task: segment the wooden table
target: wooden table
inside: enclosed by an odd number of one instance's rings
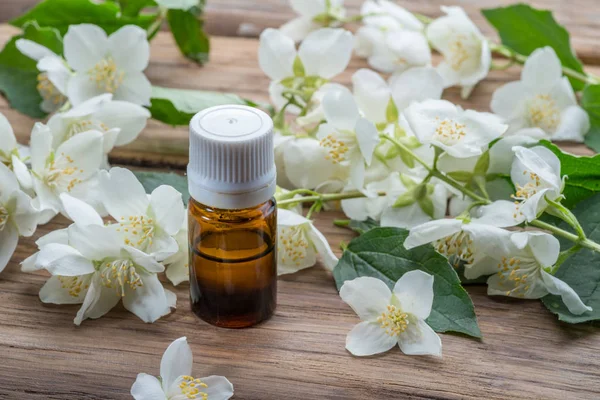
[[[20,273],[19,263],[35,251],[34,239],[50,231],[67,226],[68,222],[60,217],[40,228],[33,238],[22,239],[13,258],[0,277],[0,399],[128,399],[130,387],[139,371],[158,375],[160,359],[168,343],[181,336],[187,336],[195,355],[194,374],[199,377],[213,374],[226,375],[235,386],[235,399],[279,400],[286,399],[517,398],[600,398],[600,334],[590,323],[573,326],[558,322],[539,302],[487,297],[485,286],[469,286],[483,335],[481,341],[451,334],[442,335],[444,358],[405,357],[398,349],[379,356],[355,359],[344,348],[346,334],[359,319],[338,297],[332,277],[321,265],[280,279],[278,308],[273,319],[255,328],[235,331],[215,328],[198,320],[189,310],[187,283],[171,289],[178,293],[178,311],[152,324],[145,324],[119,306],[101,319],[85,321],[80,328],[71,324],[78,307],[42,305],[37,295],[48,275]],[[152,62],[146,74],[155,85],[231,92],[260,101],[267,101],[268,78],[257,68],[257,39],[233,37],[241,20],[260,27],[279,24],[292,14],[283,10],[284,0],[246,1],[244,0],[209,1],[209,29],[227,36],[213,36],[211,62],[202,69],[181,58],[169,35],[161,32],[152,43]],[[180,172],[187,161],[187,130],[152,122],[136,142],[111,154],[111,162],[133,167],[170,168]],[[556,9],[560,20],[575,32],[574,45],[589,64],[600,64],[600,50],[594,50],[592,40],[600,33],[599,12],[593,1],[564,2],[547,0],[534,3]],[[497,86],[518,78],[518,67],[505,72],[492,72],[467,101],[460,101],[457,90],[448,90],[445,97],[469,107],[488,111],[490,95]],[[342,214],[325,212],[316,216],[316,223],[335,249],[354,235],[331,224]],[[27,142],[33,121],[10,109],[4,100],[0,98],[0,111],[10,119],[21,142]],[[409,3],[410,9],[435,15],[439,0]],[[9,18],[8,12],[33,1],[8,0],[0,6],[0,16]],[[353,59],[349,70],[338,79],[348,85],[352,72],[366,63]],[[0,24],[0,45],[17,30]],[[480,3],[473,0],[464,3],[473,16]],[[591,153],[581,146],[567,146],[579,154]],[[600,68],[589,65],[590,71],[600,72]],[[348,1],[353,8],[360,1]],[[486,1],[488,7],[499,2]]]

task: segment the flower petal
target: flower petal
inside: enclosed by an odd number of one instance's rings
[[[98,86],[95,81],[91,80],[88,74],[84,72],[76,72],[68,82],[67,87],[66,94],[69,100],[74,106],[78,106],[88,100],[106,93],[103,88]]]
[[[112,229],[103,225],[89,225],[85,226],[73,224],[68,228],[69,238],[69,245],[82,254],[86,259],[96,261],[101,261],[106,258],[119,257],[121,246],[121,240]]]
[[[179,376],[192,375],[193,358],[192,351],[187,341],[187,337],[181,337],[171,343],[165,351],[161,360],[160,369],[160,375],[162,379],[163,388],[169,389]]]
[[[117,89],[114,94],[114,100],[120,100],[144,106],[150,106],[150,101],[152,90],[151,84],[147,77],[142,72],[128,71],[126,74],[122,83]]]
[[[537,92],[542,92],[547,91],[555,85],[562,77],[562,68],[561,63],[554,50],[550,46],[536,49],[527,59],[523,68],[521,75],[521,80],[528,89]]]
[[[352,354],[356,356],[368,356],[385,352],[394,347],[398,341],[397,337],[388,335],[385,330],[380,327],[378,323],[366,322],[361,322],[354,327],[348,334],[346,340],[346,349]]]
[[[423,320],[419,320],[416,324],[409,325],[408,330],[399,336],[399,346],[403,353],[409,355],[431,355],[441,357],[442,353],[442,346],[441,339],[437,333]]]
[[[340,130],[353,131],[360,117],[357,105],[351,93],[344,91],[330,91],[323,97],[323,109],[326,120],[336,128]]]
[[[95,113],[95,117],[102,121],[108,128],[120,128],[120,132],[115,143],[116,146],[122,146],[130,143],[137,138],[141,131],[145,128],[150,117],[150,112],[145,108],[133,103],[122,101],[112,101],[104,105],[99,111]]]
[[[87,290],[81,290],[77,296],[71,295],[69,289],[64,287],[64,285],[59,276],[51,276],[41,289],[39,295],[41,302],[48,304],[79,304],[83,303]]]
[[[150,54],[150,48],[146,31],[138,26],[132,25],[126,25],[109,36],[108,42],[110,53],[119,69],[126,71],[135,71],[140,72],[146,69],[148,65]]]
[[[378,130],[374,124],[365,118],[359,118],[356,124],[355,129],[358,145],[362,155],[364,158],[367,165],[371,164],[375,148],[379,145],[380,141]]]
[[[19,234],[16,228],[10,224],[7,224],[4,228],[0,230],[0,272],[2,272],[5,268],[9,262],[17,246],[19,239]]]
[[[395,104],[399,111],[403,111],[413,102],[422,101],[428,99],[440,99],[444,88],[443,79],[435,69],[430,67],[421,67],[419,68],[411,68],[399,75],[395,75],[391,78],[390,87]]]
[[[33,41],[26,39],[18,39],[15,44],[17,48],[21,53],[30,58],[37,61],[47,56],[55,57],[58,55],[46,47],[39,44]]]
[[[576,315],[580,315],[586,312],[592,311],[592,308],[584,304],[579,296],[568,284],[543,270],[541,272],[542,278],[549,292],[552,294],[561,296],[564,303],[566,305],[570,312]]]
[[[125,308],[137,316],[143,321],[149,323],[154,322],[161,317],[170,312],[169,303],[165,291],[156,274],[142,274],[143,285],[135,290],[126,290],[126,294],[122,299]]]
[[[30,142],[31,160],[32,170],[39,173],[44,170],[48,156],[49,156],[52,150],[52,133],[46,125],[38,122],[34,126],[32,130]]]
[[[4,151],[5,153],[9,153],[14,150],[17,146],[17,142],[11,125],[6,117],[0,112],[0,150]]]
[[[518,117],[525,113],[525,101],[527,97],[527,90],[521,81],[513,81],[515,82],[510,82],[496,89],[492,95],[490,107],[493,112],[508,119],[513,119]]]
[[[486,206],[480,207],[478,213],[479,217],[475,220],[481,224],[486,224],[498,227],[510,227],[518,225],[525,221],[525,215],[520,212],[513,202],[505,200],[498,200]]]
[[[152,215],[155,219],[155,224],[159,226],[168,234],[172,236],[176,234],[181,229],[185,216],[185,210],[182,198],[182,194],[171,186],[165,185],[161,185],[152,192],[150,202],[150,208]]]
[[[522,249],[526,246],[528,246],[538,262],[544,267],[552,266],[557,261],[560,251],[560,244],[558,240],[555,236],[542,232],[516,232],[511,235],[511,240],[518,248]]]
[[[333,252],[327,240],[323,234],[311,223],[308,232],[308,236],[320,256],[325,267],[331,271],[333,271],[339,260],[338,259]]]
[[[426,272],[419,270],[414,270],[405,273],[396,283],[393,292],[399,300],[403,312],[409,313],[414,315],[418,318],[423,320],[429,317],[431,312],[434,295],[433,289],[434,277]]]
[[[285,35],[290,38],[295,42],[299,42],[303,40],[309,33],[319,28],[319,25],[313,22],[312,18],[302,17],[298,17],[289,21],[280,27],[279,30]]]
[[[303,63],[306,75],[311,76],[318,76],[323,78],[330,79],[344,71],[349,63],[352,54],[353,44],[353,37],[351,33],[343,29],[327,28],[323,28],[309,34],[304,40],[299,47],[298,54]]]
[[[358,106],[368,120],[374,123],[387,122],[386,109],[390,100],[390,89],[384,79],[377,73],[369,69],[361,69],[353,74],[352,79],[354,97]]]
[[[62,193],[60,196],[61,201],[64,209],[69,218],[76,224],[81,226],[94,225],[104,225],[103,220],[93,207],[82,201],[71,196],[66,193]]]
[[[590,119],[588,114],[580,107],[575,105],[568,107],[562,111],[560,119],[560,124],[552,137],[553,140],[558,141],[573,141],[581,143],[584,141],[584,137],[590,129]]]
[[[166,275],[173,285],[176,286],[183,282],[189,281],[189,264],[187,251],[184,259],[169,264],[166,269]]]
[[[208,387],[201,390],[208,395],[207,399],[214,400],[225,400],[229,399],[233,396],[234,392],[234,388],[230,381],[226,378],[222,376],[212,376],[201,378],[201,381],[208,385]]]
[[[344,282],[340,290],[340,296],[356,313],[363,321],[376,321],[380,314],[386,310],[391,301],[392,293],[387,285],[381,280],[371,277],[360,277]]]
[[[280,31],[272,28],[267,28],[261,34],[258,54],[260,67],[266,75],[275,81],[288,77],[293,76],[293,65],[297,54],[293,40]]]
[[[86,71],[90,69],[106,56],[108,49],[108,39],[104,30],[97,25],[89,24],[81,24],[77,25],[71,25],[64,37],[64,55],[69,65],[76,71]]]
[[[114,167],[108,172],[102,171],[99,176],[101,192],[103,196],[103,203],[110,215],[118,221],[122,218],[127,218],[130,216],[135,216],[146,215],[150,201],[146,193],[144,188],[132,172],[124,168]]]
[[[89,131],[78,134],[72,137],[60,145],[56,150],[55,154],[59,157],[68,157],[72,160],[71,164],[82,171],[77,177],[84,180],[95,174],[98,170],[102,161],[102,142],[103,138],[101,133],[97,131]]]
[[[143,373],[139,373],[134,383],[131,388],[130,394],[132,395],[135,400],[164,400],[166,396],[162,389],[160,381],[156,377]]]
[[[80,325],[82,321],[88,318],[97,319],[103,316],[111,310],[120,301],[121,296],[117,294],[114,288],[108,288],[101,283],[99,274],[94,274],[83,303],[74,320],[75,325]]]
[[[67,245],[56,243],[52,243],[42,246],[38,255],[36,263],[38,268],[48,270],[52,275],[69,276],[77,276],[95,272],[94,264],[85,257],[73,247]]]
[[[410,229],[409,234],[404,243],[405,249],[411,249],[441,239],[459,232],[462,228],[462,221],[455,219],[442,219],[428,222]]]

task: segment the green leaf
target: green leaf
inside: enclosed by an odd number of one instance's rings
[[[167,185],[171,186],[182,193],[183,202],[187,205],[190,196],[188,189],[188,181],[186,177],[172,172],[161,172],[139,171],[132,171],[142,184],[147,193],[151,193],[153,190],[162,185]]]
[[[474,168],[473,175],[476,176],[481,176],[485,177],[489,168],[490,160],[490,151],[488,150],[482,154],[477,161],[477,162]]]
[[[399,116],[399,113],[396,105],[391,96],[386,109],[386,118],[388,123],[394,123],[398,120]]]
[[[208,61],[210,44],[209,39],[203,28],[204,23],[200,16],[201,12],[199,8],[195,7],[187,11],[176,9],[172,9],[168,10],[167,17],[170,29],[180,50],[185,57],[200,64],[203,64]]]
[[[429,197],[424,196],[418,199],[418,203],[423,212],[427,215],[433,219],[434,217],[434,205],[432,199]]]
[[[414,194],[414,190],[412,189],[405,192],[399,196],[398,197],[392,206],[394,208],[400,208],[408,206],[414,204],[415,201],[417,201]]]
[[[584,249],[567,259],[560,267],[555,276],[569,285],[580,297],[585,304],[593,308],[593,311],[578,315],[571,314],[559,296],[549,295],[542,299],[544,304],[549,310],[558,315],[560,320],[571,323],[578,323],[600,319],[600,254]],[[578,204],[573,211],[583,228],[588,238],[596,242],[600,242],[600,193]],[[564,223],[560,226],[564,229],[568,229],[568,225]]]
[[[25,24],[31,21],[35,21],[42,27],[51,27],[56,28],[62,36],[67,32],[69,25],[87,23],[98,25],[102,28],[109,34],[114,32],[125,25],[134,24],[146,29],[155,21],[157,15],[142,15],[134,17],[121,15],[121,10],[117,4],[110,2],[97,3],[90,0],[44,0],[22,15],[10,21],[10,24],[19,27],[24,27]]]
[[[188,125],[192,117],[198,112],[213,106],[233,104],[257,106],[257,104],[233,94],[214,92],[166,88],[153,86],[150,110],[153,118],[168,124],[175,125]]]
[[[511,6],[482,10],[483,15],[497,30],[503,44],[521,54],[528,56],[537,48],[548,46],[553,48],[564,66],[583,73],[583,65],[573,52],[570,42],[569,34],[565,28],[556,22],[551,12],[546,10],[539,10],[525,4],[516,4]],[[572,85],[575,90],[581,90],[584,86],[580,80],[570,79]]]
[[[293,72],[295,77],[304,77],[305,75],[305,69],[303,64],[302,61],[298,55],[294,60],[293,67]]]
[[[368,218],[368,219],[364,221],[352,220],[349,222],[348,227],[353,230],[359,234],[364,234],[364,233],[369,231],[374,228],[379,227],[379,222],[371,218]]]
[[[565,188],[563,193],[566,197],[561,202],[564,206],[571,209],[581,201],[593,196],[595,193],[600,192],[600,154],[592,157],[586,156],[576,156],[562,151],[557,146],[546,140],[541,140],[540,144],[551,150],[559,159],[561,163],[561,174],[569,176],[565,182]]]
[[[122,12],[124,16],[134,17],[139,15],[140,11],[147,7],[151,7],[156,6],[156,2],[153,0],[118,0],[118,4],[119,4]]]
[[[22,113],[35,118],[42,118],[47,114],[40,107],[42,99],[37,89],[39,71],[36,66],[37,62],[22,54],[16,47],[16,41],[22,38],[34,41],[50,49],[58,54],[62,54],[63,49],[62,40],[58,32],[52,28],[40,28],[36,23],[28,23],[23,28],[23,34],[13,37],[0,53],[0,90],[5,96],[12,107]]]
[[[588,114],[590,119],[591,127],[585,138],[585,144],[597,152],[600,152],[600,85],[587,85],[582,92],[581,105]]]
[[[434,276],[434,298],[432,311],[426,322],[437,332],[445,332],[450,331],[463,333],[478,338],[482,336],[478,326],[473,304],[469,296],[460,283],[457,273],[449,264],[446,259],[435,251],[432,246],[427,245],[406,251],[403,244],[408,234],[407,230],[396,228],[375,228],[352,240],[334,270],[334,276],[339,290],[344,282],[362,276],[374,277],[382,280],[392,289],[396,282],[406,272],[418,269],[428,273]]]
[[[471,181],[473,177],[473,173],[466,171],[453,171],[446,174],[448,175],[448,176],[460,182],[469,182]]]

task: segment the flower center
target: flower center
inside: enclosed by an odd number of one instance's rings
[[[82,290],[88,290],[91,278],[88,274],[83,276],[57,276],[62,288],[68,290],[70,296],[75,297],[79,297]]]
[[[37,80],[38,82],[36,87],[42,99],[51,103],[55,109],[57,109],[66,102],[67,99],[56,87],[48,78],[48,74],[44,72],[37,75]]]
[[[355,145],[354,141],[349,139],[337,138],[330,134],[325,137],[320,141],[320,145],[327,150],[327,154],[325,158],[332,161],[335,165],[343,162],[348,161],[349,157],[348,157],[351,150]]]
[[[509,289],[504,293],[508,296],[511,295],[519,297],[523,297],[530,288],[533,273],[537,266],[536,262],[524,262],[522,259],[515,257],[508,258],[504,256],[497,266],[499,270],[498,275],[500,278],[500,287],[505,286]]]
[[[550,95],[544,95],[538,94],[530,101],[527,108],[528,112],[529,125],[540,128],[547,132],[553,132],[558,126],[560,122],[560,112],[555,102]]]
[[[125,72],[118,69],[113,59],[110,56],[98,62],[94,67],[89,70],[90,81],[95,82],[98,89],[102,90],[109,93],[115,93],[118,88],[120,87],[124,80]]]
[[[456,144],[461,141],[465,137],[466,133],[465,129],[466,125],[454,121],[449,119],[443,119],[439,124],[435,131],[434,139],[446,145],[450,146]]]
[[[387,312],[383,312],[376,320],[389,336],[397,336],[402,333],[405,332],[409,324],[408,314],[403,312],[399,309],[392,305],[387,305]]]
[[[279,247],[278,251],[282,253],[281,260],[282,263],[290,262],[296,264],[296,266],[300,266],[300,261],[306,257],[309,246],[309,243],[306,238],[303,228],[300,226],[293,226],[291,227],[284,227],[279,229]]]
[[[82,121],[78,121],[71,123],[67,129],[63,142],[74,136],[80,133],[86,132],[92,130],[101,132],[105,132],[109,130],[108,126],[103,123],[99,121],[91,120],[86,120]]]
[[[183,376],[183,379],[179,386],[182,395],[185,395],[187,399],[195,399],[208,400],[208,394],[201,391],[201,388],[208,388],[208,385],[203,382],[199,379],[195,379],[194,377],[190,376]]]
[[[454,36],[454,40],[450,42],[449,47],[449,55],[447,59],[452,69],[456,71],[460,70],[463,65],[469,58],[469,52],[465,43],[467,40],[467,36],[460,34]]]
[[[449,261],[455,268],[459,267],[461,262],[465,262],[467,264],[472,264],[474,260],[473,242],[468,233],[462,231],[434,242],[434,247],[438,253],[442,254],[447,257]]]
[[[70,192],[74,187],[76,185],[83,181],[75,176],[84,172],[83,170],[73,166],[74,160],[69,156],[62,153],[59,157],[55,158],[51,155],[48,162],[46,174],[43,180],[46,185],[53,189],[59,187],[63,187]]]
[[[137,272],[132,260],[116,260],[102,263],[99,270],[101,275],[102,283],[108,288],[115,288],[118,295],[125,297],[125,290],[127,286],[133,290],[143,286],[143,283],[140,276]]]
[[[124,237],[124,243],[141,249],[142,247],[149,246],[152,244],[155,232],[155,226],[152,219],[145,216],[131,216],[127,217],[121,217],[117,232],[122,232]]]
[[[6,225],[8,221],[9,215],[7,210],[4,206],[0,205],[0,231],[2,231]]]

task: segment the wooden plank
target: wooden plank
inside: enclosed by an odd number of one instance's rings
[[[178,311],[152,324],[145,324],[119,306],[101,319],[85,321],[80,328],[71,324],[79,306],[55,306],[41,304],[38,293],[46,278],[45,273],[31,274],[21,273],[17,264],[36,250],[33,239],[22,239],[13,258],[0,278],[0,398],[42,400],[57,399],[129,399],[129,389],[139,371],[158,375],[161,356],[167,345],[178,337],[187,336],[195,355],[194,375],[198,377],[218,374],[227,376],[235,386],[235,399],[285,400],[326,399],[398,399],[402,398],[471,399],[538,398],[551,399],[600,398],[600,338],[595,327],[589,324],[569,325],[561,323],[537,301],[522,301],[500,297],[487,297],[483,286],[469,287],[483,335],[482,341],[455,335],[442,335],[443,359],[404,356],[397,348],[381,356],[357,358],[344,351],[345,336],[359,319],[338,297],[331,274],[319,266],[279,280],[277,314],[269,321],[252,329],[228,330],[212,327],[197,319],[190,311],[187,283],[175,288],[164,285],[178,295]],[[353,234],[332,225],[332,220],[341,217],[337,212],[318,214],[316,224],[336,250],[341,241],[349,241]],[[58,218],[36,232],[35,237],[68,224],[63,218]]]
[[[295,16],[287,0],[209,0],[206,9],[206,29],[210,34],[220,36],[245,36],[256,37],[265,27],[278,27]],[[572,45],[586,64],[600,64],[600,53],[597,46],[597,33],[600,29],[600,10],[595,0],[573,0],[569,1],[551,0],[536,0],[526,2],[537,8],[552,10],[557,20],[573,35]],[[458,2],[486,35],[495,35],[494,31],[480,13],[481,9],[515,4],[513,0],[463,0]],[[397,0],[396,2],[412,12],[434,17],[441,15],[440,6],[450,4],[443,0],[423,0],[419,1]],[[21,14],[40,0],[3,0],[0,6],[0,23]],[[364,0],[345,0],[349,15],[357,15]]]
[[[156,85],[169,87],[228,92],[235,93],[243,97],[257,101],[269,102],[268,92],[269,78],[259,69],[257,58],[258,40],[250,38],[213,37],[213,49],[210,62],[202,68],[186,60],[179,54],[170,35],[166,33],[159,33],[151,45],[151,63],[146,72],[151,82]],[[147,127],[136,141],[122,148],[115,149],[111,155],[112,162],[123,162],[134,156],[134,163],[140,165],[156,164],[183,167],[187,164],[188,138],[188,131],[186,127],[171,127],[156,121],[150,121]],[[493,71],[474,91],[471,97],[466,101],[461,99],[457,88],[451,88],[446,91],[444,97],[464,107],[489,112],[489,101],[494,90],[504,83],[519,79],[520,70],[517,66],[505,71]],[[13,125],[20,142],[27,144],[31,129],[35,121],[11,109],[4,99],[0,98],[0,112],[4,113]],[[351,62],[349,68],[334,80],[346,85],[350,85],[352,75],[357,69],[368,67],[364,60],[354,58]],[[4,42],[16,32],[15,28],[5,25],[0,25],[0,43]],[[592,154],[591,150],[582,145],[564,144],[566,150],[579,154]],[[591,71],[600,72],[600,67],[591,67]]]

